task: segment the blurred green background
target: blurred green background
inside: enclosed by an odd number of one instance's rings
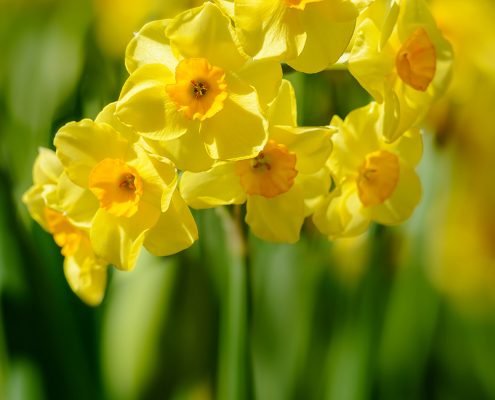
[[[96,115],[104,105],[116,99],[126,75],[122,60],[126,43],[146,20],[170,16],[196,2],[157,0],[0,0],[0,399],[264,399],[268,400],[305,399],[357,400],[362,399],[495,399],[495,125],[492,120],[495,97],[495,3],[490,0],[436,0],[431,2],[437,21],[456,49],[456,66],[453,82],[446,98],[437,104],[425,125],[425,154],[419,170],[424,189],[423,199],[410,221],[398,227],[373,226],[369,233],[358,238],[328,242],[307,222],[298,245],[273,245],[238,230],[233,218],[238,210],[220,209],[195,213],[201,238],[192,248],[173,257],[157,258],[143,252],[134,272],[111,274],[106,297],[99,308],[86,307],[70,290],[62,272],[62,256],[51,238],[29,216],[20,198],[31,183],[31,169],[39,146],[52,147],[53,134],[66,122]],[[344,115],[371,100],[346,71],[328,71],[312,76],[292,72],[285,75],[296,87],[300,124],[327,124],[332,114]]]

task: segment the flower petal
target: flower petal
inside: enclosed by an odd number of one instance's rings
[[[165,34],[165,30],[170,20],[165,19],[150,22],[144,25],[128,44],[126,51],[125,63],[127,70],[130,74],[142,65],[149,64],[162,64],[166,66],[171,70],[175,70],[177,64],[177,60],[174,55],[168,39]]]
[[[262,196],[249,196],[247,200],[247,207],[246,222],[250,227],[253,233],[262,239],[273,242],[279,242],[294,243],[299,240],[300,232],[304,220],[305,214],[303,195],[297,187],[294,187],[287,192],[272,198],[266,198]]]
[[[160,209],[151,206],[145,202],[140,202],[138,211],[131,218],[120,217],[116,217],[108,213],[102,209],[99,209],[94,218],[90,233],[91,244],[96,255],[108,261],[119,269],[128,271],[133,269],[145,238],[146,234],[156,223],[160,215]]]
[[[240,71],[237,72],[237,75],[246,82],[255,87],[256,90],[261,103],[264,107],[273,101],[279,90],[282,78],[282,69],[279,63],[271,61],[264,60],[262,61],[251,61],[245,64]]]
[[[198,173],[184,172],[181,178],[180,185],[180,191],[187,204],[196,209],[215,207],[219,205],[234,204],[241,204],[245,202],[246,198],[246,194],[240,183],[239,177],[235,171],[235,162],[219,162],[208,171]]]
[[[142,135],[157,140],[170,140],[181,136],[191,127],[198,123],[187,119],[178,109],[176,105],[169,97],[166,91],[166,85],[175,82],[175,78],[172,72],[165,66],[158,64],[152,64],[140,67],[130,76],[124,85],[116,109],[116,115],[123,123],[131,126]]]
[[[236,43],[235,34],[228,17],[214,4],[206,1],[203,6],[188,10],[180,14],[171,21],[166,30],[166,34],[174,48],[176,48],[184,58],[206,58],[210,64],[221,68],[225,70],[237,70],[246,62],[247,58],[239,50],[239,45]]]
[[[71,122],[62,127],[57,133],[54,139],[54,144],[57,149],[56,154],[64,166],[69,177],[76,184],[83,187],[87,187],[89,173],[96,164],[105,158],[126,159],[128,155],[128,141],[123,137],[109,125],[97,123],[87,119],[77,122]]]
[[[268,112],[268,120],[271,125],[276,125],[297,126],[297,110],[296,99],[294,89],[290,81],[283,79],[276,97],[270,105]]]
[[[195,221],[188,207],[177,190],[173,196],[169,207],[166,212],[162,213],[156,224],[148,233],[145,240],[144,245],[148,251],[157,256],[165,256],[174,254],[183,250],[191,246],[198,237],[198,233]]]
[[[214,116],[204,121],[200,128],[200,133],[203,137],[209,154],[213,159],[234,160],[250,158],[258,154],[263,148],[267,140],[267,122],[262,115],[256,91],[241,81],[230,76],[228,83],[230,93],[229,97],[225,100],[223,109]]]

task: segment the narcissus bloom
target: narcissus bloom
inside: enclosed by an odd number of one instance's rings
[[[64,192],[64,187],[72,186],[73,196],[71,200],[77,203],[86,196],[83,190],[70,183],[63,171],[63,167],[53,151],[41,147],[33,169],[33,175],[34,185],[23,195],[23,201],[27,206],[32,217],[47,231],[52,234],[55,241],[59,246],[64,257],[64,273],[71,288],[82,300],[91,305],[99,305],[104,295],[107,277],[107,262],[94,254],[90,244],[87,228],[82,227],[77,215],[72,215],[73,207],[63,210],[64,200],[60,198]]]
[[[255,235],[265,240],[279,242],[296,242],[299,238],[299,234],[304,218],[312,213],[314,205],[328,191],[330,184],[329,175],[325,168],[325,163],[331,151],[331,129],[327,127],[296,127],[295,104],[292,88],[285,80],[279,95],[269,110],[270,122],[269,141],[257,155],[249,159],[230,162],[217,162],[209,171],[197,173],[184,172],[180,184],[181,192],[188,204],[195,208],[208,208],[224,204],[239,204],[247,202],[247,210],[246,221]]]
[[[270,58],[286,62],[292,67],[297,70],[309,73],[321,71],[338,60],[348,46],[354,30],[358,10],[351,0],[233,0],[233,15],[236,28],[242,45],[245,51],[256,59]],[[219,2],[227,8],[232,8],[229,2]]]
[[[196,171],[205,170],[212,165],[213,159],[234,160],[254,157],[267,143],[267,123],[263,115],[265,107],[276,95],[282,76],[280,65],[274,62],[254,62],[240,50],[229,18],[215,4],[207,2],[203,6],[186,11],[172,20],[155,21],[145,25],[130,43],[127,50],[126,65],[131,75],[123,87],[116,109],[117,116],[124,123],[131,126],[143,136],[160,142],[180,169]]]
[[[356,38],[349,59],[349,70],[359,82],[375,99],[383,107],[383,117],[380,122],[383,135],[389,141],[394,141],[409,128],[416,125],[423,119],[433,100],[439,97],[445,90],[449,81],[452,61],[452,50],[450,45],[442,36],[424,0],[403,0],[399,2],[388,0],[376,0],[358,19]]]
[[[88,119],[67,124],[59,130],[54,140],[58,156],[62,163],[69,178],[80,187],[92,192],[92,200],[79,205],[92,210],[93,217],[90,222],[90,240],[95,253],[120,269],[131,270],[143,245],[154,255],[169,255],[189,247],[197,238],[197,228],[188,208],[176,189],[177,177],[176,169],[172,162],[162,157],[148,153],[133,138],[130,132],[121,132],[119,122],[112,120],[112,113],[106,108],[94,122]]]
[[[331,238],[355,236],[365,231],[371,221],[387,225],[393,225],[403,222],[410,216],[421,197],[421,187],[419,179],[414,170],[421,157],[422,151],[422,142],[419,130],[411,129],[392,144],[386,143],[377,128],[380,117],[380,106],[374,102],[365,107],[352,111],[343,122],[336,116],[330,124],[338,127],[338,131],[333,137],[334,149],[328,162],[336,187],[320,205],[313,215],[314,223],[321,232]]]

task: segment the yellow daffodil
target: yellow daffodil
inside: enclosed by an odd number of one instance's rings
[[[219,2],[228,10],[233,10],[233,18],[242,45],[245,51],[256,59],[273,59],[286,62],[295,69],[307,73],[317,72],[336,62],[348,46],[354,30],[358,9],[352,1],[346,0],[235,0],[230,3],[225,1]]]
[[[34,185],[23,195],[23,201],[27,206],[32,217],[47,231],[52,234],[55,241],[62,249],[61,251],[64,257],[64,272],[71,289],[86,303],[92,305],[99,305],[104,295],[107,277],[107,262],[95,255],[91,247],[87,229],[81,228],[77,222],[72,218],[73,207],[66,210],[61,209],[65,201],[60,199],[64,192],[60,187],[69,185],[61,164],[53,151],[41,148],[33,169],[33,175]],[[85,195],[81,189],[72,185],[75,196],[70,200],[77,202],[83,199]]]
[[[135,134],[116,120],[112,111],[116,105],[112,104],[105,109],[94,122],[88,119],[67,124],[59,130],[54,140],[58,156],[72,182],[92,193],[92,201],[83,203],[79,208],[88,208],[92,210],[90,233],[91,244],[96,254],[122,270],[131,270],[143,245],[154,255],[169,255],[189,247],[197,238],[197,228],[188,208],[176,189],[177,177],[175,166],[168,159],[146,152],[140,145]]]
[[[336,116],[331,123],[340,129],[333,137],[334,149],[328,162],[336,187],[321,204],[314,214],[313,220],[320,231],[331,238],[355,236],[365,231],[371,221],[389,225],[401,223],[410,216],[421,197],[421,188],[419,179],[414,170],[421,157],[422,151],[422,141],[418,129],[412,129],[405,132],[403,136],[392,144],[386,143],[376,128],[381,117],[379,104],[373,103],[351,112],[343,122]]]
[[[331,129],[327,127],[296,127],[295,100],[291,85],[285,80],[278,96],[269,109],[270,127],[269,141],[257,155],[249,159],[227,162],[217,162],[209,171],[197,173],[185,172],[182,177],[180,186],[182,195],[191,206],[197,208],[208,208],[224,204],[241,204],[247,201],[247,210],[246,221],[255,235],[265,240],[277,242],[296,242],[299,238],[300,230],[305,217],[311,214],[316,203],[328,191],[330,184],[329,175],[325,168],[325,163],[331,151]]]
[[[186,11],[172,20],[155,21],[145,25],[130,43],[127,50],[126,65],[131,75],[123,87],[116,109],[118,118],[147,138],[160,141],[172,159],[180,169],[195,171],[205,170],[212,165],[213,159],[234,160],[254,157],[267,143],[267,123],[263,115],[264,108],[275,96],[280,85],[282,75],[280,65],[273,62],[254,62],[239,50],[236,37],[229,18],[214,4],[207,2],[203,6]]]
[[[353,47],[349,59],[349,70],[359,82],[375,99],[383,109],[383,117],[380,123],[382,132],[387,141],[394,141],[409,128],[418,124],[424,117],[432,102],[444,92],[449,80],[452,61],[452,52],[450,44],[443,38],[424,0],[377,0],[360,16]]]

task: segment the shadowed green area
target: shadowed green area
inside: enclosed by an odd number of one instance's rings
[[[111,400],[158,399],[258,399],[265,400],[307,399],[351,400],[370,399],[495,399],[495,310],[472,315],[460,311],[437,291],[430,278],[431,263],[426,248],[430,201],[442,190],[441,180],[430,172],[445,173],[445,162],[431,137],[425,141],[425,155],[420,172],[424,187],[423,202],[407,225],[391,228],[376,226],[358,242],[328,242],[307,220],[299,244],[281,245],[266,243],[250,235],[242,223],[244,209],[225,208],[194,213],[201,238],[192,248],[172,257],[158,258],[142,252],[136,270],[130,273],[112,272],[104,302],[97,309],[86,306],[70,291],[63,274],[61,253],[51,238],[28,215],[20,196],[32,183],[31,170],[39,146],[52,147],[53,134],[66,122],[95,116],[104,105],[116,99],[126,75],[122,60],[111,60],[97,46],[91,2],[77,1],[0,1],[0,193],[0,399],[107,399]],[[287,71],[286,77],[295,86],[300,124],[325,125],[335,113],[343,117],[351,110],[368,103],[369,97],[347,71],[329,71],[309,76]]]

